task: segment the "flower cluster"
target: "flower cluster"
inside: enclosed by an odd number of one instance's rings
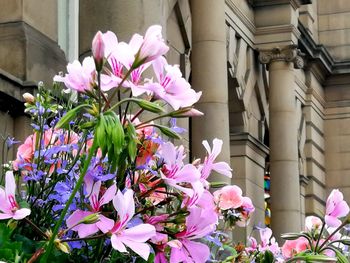
[[[169,127],[163,124],[166,120],[201,115],[192,105],[199,100],[201,93],[195,92],[182,76],[178,66],[169,65],[164,56],[168,49],[162,38],[160,26],[150,26],[144,37],[135,33],[129,43],[119,42],[113,32],[97,33],[92,42],[92,56],[84,59],[82,63],[75,61],[67,65],[67,73],[55,76],[54,88],[50,90],[40,86],[37,96],[25,94],[26,112],[32,116],[33,134],[29,135],[19,147],[11,169],[6,173],[5,190],[0,189],[0,219],[11,219],[8,225],[14,226],[15,235],[34,242],[30,252],[19,256],[24,260],[48,262],[77,261],[109,261],[122,260],[133,263],[136,258],[158,262],[206,262],[210,256],[210,250],[205,241],[217,228],[221,216],[230,211],[238,215],[233,221],[245,225],[254,209],[250,199],[242,196],[242,191],[236,186],[226,186],[213,195],[210,191],[209,175],[213,172],[232,178],[232,170],[227,163],[216,161],[221,151],[223,141],[214,138],[212,146],[206,141],[202,142],[207,152],[203,160],[198,159],[191,163],[186,163],[186,150],[184,146],[176,146],[165,138],[179,139],[176,124]],[[144,77],[146,69],[153,69],[154,79]],[[73,89],[79,95],[73,100],[71,96]],[[16,179],[19,184],[16,191]]]
[[[348,218],[342,222],[340,219],[348,215],[349,211],[349,206],[343,198],[343,194],[339,190],[335,189],[331,193],[328,198],[326,204],[326,212],[323,219],[317,216],[309,216],[305,218],[305,230],[299,233],[287,233],[282,235],[282,238],[286,240],[280,248],[274,237],[273,238],[271,229],[256,227],[259,232],[260,238],[260,243],[253,237],[249,237],[249,244],[241,255],[248,262],[273,262],[271,261],[263,261],[269,258],[278,262],[293,262],[297,261],[308,262],[348,262],[350,240],[348,236],[348,228],[347,226],[350,222]]]
[[[225,223],[230,227],[232,227],[236,225],[240,227],[244,227],[248,225],[250,216],[254,212],[255,208],[250,198],[242,195],[242,189],[235,185],[229,185],[223,187],[223,188],[214,192],[214,200],[220,213],[224,219]]]

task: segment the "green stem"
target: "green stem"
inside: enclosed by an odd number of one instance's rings
[[[78,238],[66,239],[60,240],[60,242],[71,242],[76,241],[91,240],[96,239],[103,238],[107,236],[107,233],[103,233],[105,234],[101,234],[94,236],[82,238]]]
[[[318,250],[319,251],[323,248],[330,239],[341,229],[350,222],[347,221],[349,220],[345,220],[332,234],[330,234],[322,244]]]
[[[323,224],[317,240],[316,244],[314,248],[314,252],[316,252],[318,247],[318,245],[322,236],[323,231],[325,226],[325,222],[323,222]]]
[[[86,161],[84,162],[84,166],[80,176],[62,212],[56,224],[49,242],[48,245],[47,249],[44,255],[43,262],[47,262],[51,253],[54,243],[54,241],[59,231],[60,226],[61,226],[65,216],[68,210],[70,205],[75,197],[76,194],[81,187],[83,183],[84,178],[86,174],[90,163],[95,151],[97,148],[96,146],[97,140],[94,140],[93,144],[89,152],[89,154]]]

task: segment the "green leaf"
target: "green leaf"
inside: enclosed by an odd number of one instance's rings
[[[157,128],[165,135],[171,138],[177,139],[181,139],[181,136],[177,133],[172,130],[169,127],[157,124],[153,124],[151,125]]]
[[[349,262],[343,253],[342,253],[337,249],[334,248],[335,254],[336,252],[337,262],[342,263],[347,263]]]
[[[274,256],[272,252],[268,250],[266,250],[264,254],[264,257],[262,262],[265,263],[273,263],[274,261]]]
[[[85,108],[91,108],[91,106],[87,104],[82,104],[72,109],[65,114],[59,121],[56,125],[56,128],[67,128],[69,125],[70,121],[72,121],[77,115],[77,114]]]

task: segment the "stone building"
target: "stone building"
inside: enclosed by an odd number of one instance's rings
[[[184,75],[192,84],[195,89],[203,91],[203,95],[197,107],[206,114],[203,118],[184,120],[180,123],[189,129],[188,144],[192,158],[203,155],[201,141],[217,137],[224,140],[224,147],[220,158],[231,163],[235,171],[232,182],[241,186],[247,196],[252,197],[256,210],[252,223],[264,222],[265,212],[264,196],[271,196],[268,201],[272,213],[271,224],[276,236],[284,232],[299,230],[302,226],[304,216],[323,213],[327,194],[331,188],[339,188],[350,201],[350,68],[350,1],[346,0],[106,0],[0,0],[0,104],[1,132],[22,139],[29,133],[28,119],[23,113],[21,93],[35,91],[38,81],[42,80],[49,85],[53,76],[65,68],[66,62],[86,56],[90,51],[91,39],[97,30],[116,32],[120,40],[127,41],[134,32],[144,33],[148,25],[162,24],[165,39],[171,48],[167,58],[171,63],[179,64]],[[265,194],[264,177],[271,180],[271,190]],[[243,237],[250,233],[249,229],[236,234]]]

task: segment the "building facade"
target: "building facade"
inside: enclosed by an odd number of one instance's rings
[[[270,223],[276,235],[302,229],[305,215],[315,215],[324,213],[326,197],[331,188],[339,188],[344,194],[346,200],[350,201],[350,31],[350,2],[346,0],[100,0],[0,0],[0,106],[1,132],[3,136],[10,135],[23,140],[31,131],[28,118],[23,113],[23,100],[21,96],[24,92],[34,92],[39,81],[44,81],[49,87],[53,76],[58,72],[65,70],[66,62],[82,58],[90,53],[91,41],[96,31],[115,31],[120,41],[127,41],[134,32],[144,33],[151,24],[162,24],[164,37],[171,49],[166,57],[170,63],[179,64],[184,76],[191,82],[194,89],[204,91],[197,108],[205,113],[205,117],[179,121],[189,132],[184,141],[188,148],[190,159],[203,155],[202,139],[220,138],[224,141],[221,159],[231,163],[235,173],[231,183],[239,185],[254,202],[256,209],[251,225]],[[236,231],[237,237],[242,238],[251,233],[249,229]],[[13,158],[14,153],[10,151],[9,156],[2,156],[2,161]]]

